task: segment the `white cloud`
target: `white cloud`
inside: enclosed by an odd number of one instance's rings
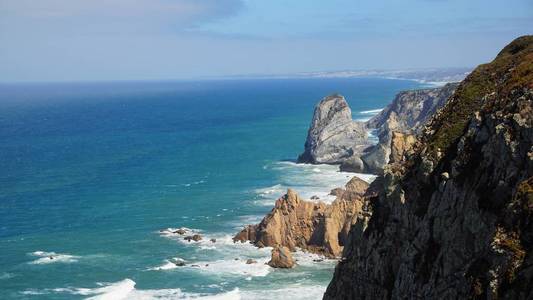
[[[63,31],[71,27],[72,31],[87,32],[95,29],[99,32],[106,31],[114,33],[125,31],[129,28],[134,31],[151,27],[167,27],[176,30],[193,27],[203,23],[230,16],[239,11],[242,6],[241,0],[38,0],[1,0],[0,5],[0,33],[8,31],[35,31],[39,32],[59,30]]]

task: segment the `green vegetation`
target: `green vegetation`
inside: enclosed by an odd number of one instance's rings
[[[431,152],[444,151],[456,142],[462,134],[474,112],[482,109],[483,98],[493,93],[499,98],[507,98],[512,90],[523,87],[533,88],[533,36],[525,36],[515,40],[500,52],[492,63],[481,65],[472,72],[459,87],[453,97],[443,109],[441,114],[432,125],[436,133],[427,142]]]

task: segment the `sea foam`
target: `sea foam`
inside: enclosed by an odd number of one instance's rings
[[[67,294],[85,296],[87,300],[121,300],[126,299],[130,300],[167,299],[178,299],[221,300],[238,300],[242,298],[239,289],[235,289],[231,291],[217,294],[188,293],[182,292],[180,288],[172,289],[167,289],[139,290],[135,288],[136,282],[128,278],[118,282],[103,284],[98,284],[100,287],[92,288],[62,288],[39,290],[27,290],[21,293],[27,295],[60,294]]]
[[[344,186],[351,178],[355,176],[369,183],[373,181],[376,177],[375,175],[367,174],[344,172],[338,171],[338,166],[334,165],[322,165],[300,164],[282,161],[284,162],[273,162],[269,168],[278,171],[278,184],[268,187],[260,188],[255,190],[256,196],[255,204],[263,206],[273,206],[276,200],[284,194],[288,188],[292,188],[303,198],[307,200],[318,197],[318,200],[326,203],[330,203],[335,200],[335,196],[329,194],[332,189]]]
[[[62,263],[70,263],[77,262],[80,257],[68,254],[64,254],[52,252],[38,251],[34,251],[36,252],[30,253],[30,255],[35,257],[39,257],[39,258],[33,261],[29,262],[29,264],[39,264]]]

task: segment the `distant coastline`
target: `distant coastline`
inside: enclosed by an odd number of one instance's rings
[[[403,80],[410,80],[433,86],[442,86],[448,83],[461,81],[474,69],[470,67],[458,67],[456,68],[432,68],[410,69],[397,69],[385,70],[381,69],[359,70],[322,71],[316,72],[305,72],[285,74],[257,74],[237,75],[214,78],[210,79],[289,79],[330,78],[365,78],[363,77]]]

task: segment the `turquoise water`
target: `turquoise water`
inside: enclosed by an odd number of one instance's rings
[[[288,187],[293,187],[304,196],[318,195],[326,200],[329,190],[346,182],[349,175],[337,172],[335,166],[298,165],[291,162],[302,150],[314,106],[323,96],[335,92],[345,95],[356,119],[369,118],[374,110],[384,107],[399,90],[420,87],[419,83],[402,80],[361,78],[356,79],[243,80],[231,81],[0,85],[0,293],[2,299],[74,299],[90,297],[114,299],[176,299],[200,297],[231,299],[320,298],[332,274],[334,261],[313,262],[314,256],[297,252],[298,266],[291,270],[274,270],[263,264],[268,260],[269,250],[231,242],[230,237],[246,224],[256,222],[271,209],[275,199]],[[161,233],[161,229],[186,227],[205,236],[200,243],[187,243],[177,235]],[[170,260],[184,259],[188,266],[176,267]],[[245,265],[247,258],[257,259],[257,264]]]

